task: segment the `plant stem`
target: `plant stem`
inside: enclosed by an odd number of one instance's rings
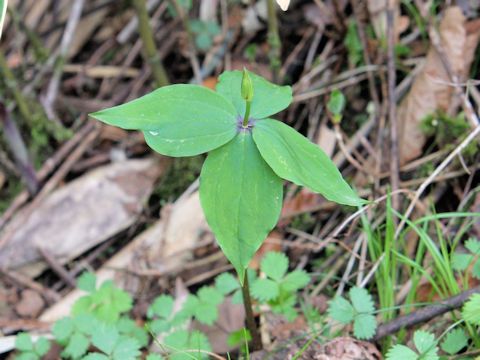
[[[246,324],[252,338],[252,350],[257,351],[262,349],[262,343],[259,331],[258,330],[253,313],[251,300],[250,293],[248,277],[247,273],[245,273],[244,278],[244,282],[242,286],[243,303],[244,305],[246,317]]]
[[[272,79],[274,83],[278,83],[278,75],[281,63],[280,59],[281,51],[281,43],[279,33],[278,22],[276,12],[276,6],[274,0],[267,0],[268,29],[268,41],[270,48],[270,65],[272,72]]]
[[[242,125],[245,129],[246,128],[248,127],[248,123],[250,114],[251,105],[251,101],[246,101],[246,109]]]
[[[159,56],[156,46],[152,30],[150,26],[150,21],[145,0],[132,0],[137,14],[139,26],[139,31],[143,44],[144,55],[151,68],[156,83],[158,87],[169,85],[169,82],[167,74]]]

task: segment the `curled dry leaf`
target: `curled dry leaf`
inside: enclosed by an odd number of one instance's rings
[[[423,119],[437,110],[447,111],[454,95],[455,90],[439,55],[433,45],[428,52],[426,60],[420,73],[414,81],[409,93],[399,106],[397,115],[400,128],[399,144],[400,160],[401,165],[421,155],[426,139],[419,126]],[[478,42],[479,31],[468,33],[466,20],[459,7],[451,7],[446,10],[439,29],[441,45],[454,73],[462,80],[467,74],[475,53],[470,49],[475,49]]]
[[[32,212],[20,211],[4,229],[0,236],[0,263],[6,267],[20,270],[31,275],[37,274],[46,267],[37,249],[42,246],[56,259],[63,264],[77,257],[86,251],[132,225],[137,219],[143,208],[144,203],[150,194],[154,183],[165,168],[157,159],[144,159],[119,162],[96,169],[55,191],[39,204]]]

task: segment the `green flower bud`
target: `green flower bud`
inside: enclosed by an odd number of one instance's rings
[[[243,75],[241,85],[241,95],[244,100],[248,102],[251,102],[253,98],[253,85],[250,77],[246,68],[244,68],[243,73]]]

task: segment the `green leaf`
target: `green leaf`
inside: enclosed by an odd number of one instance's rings
[[[471,296],[468,301],[464,304],[462,312],[462,316],[464,320],[475,325],[480,326],[480,293],[479,295],[478,293]]]
[[[419,358],[418,354],[406,346],[402,345],[396,345],[391,348],[388,351],[386,355],[386,360],[418,360]]]
[[[232,273],[225,272],[215,278],[215,285],[218,291],[224,295],[226,295],[240,288],[240,285],[236,277],[231,274]]]
[[[202,302],[196,307],[194,315],[195,317],[200,323],[208,325],[213,325],[218,318],[218,310],[216,305],[208,303],[202,303]]]
[[[331,92],[330,98],[327,104],[327,107],[330,112],[334,115],[341,115],[345,107],[346,102],[343,94],[340,90],[336,89]]]
[[[77,283],[77,287],[82,290],[88,292],[94,292],[96,288],[96,277],[94,273],[89,272],[85,272],[78,278]]]
[[[127,317],[123,317],[117,322],[116,327],[120,333],[120,334],[135,338],[137,340],[141,347],[143,347],[147,345],[149,341],[149,336],[145,329],[138,326],[135,321]]]
[[[268,234],[276,224],[281,212],[283,185],[281,179],[276,176],[260,155],[248,131],[240,131],[238,135],[230,142],[222,147],[211,152],[204,164],[200,179],[200,199],[207,221],[215,236],[219,245],[236,270],[242,283],[245,270],[253,256]]]
[[[140,345],[136,339],[124,336],[119,338],[114,348],[112,356],[113,360],[137,360],[140,356]]]
[[[253,129],[253,136],[261,155],[279,177],[289,180],[298,185],[308,187],[313,191],[320,193],[329,200],[342,204],[357,206],[365,203],[351,188],[346,182],[334,164],[324,152],[316,145],[287,125],[276,120],[266,119],[256,123]]]
[[[136,129],[144,131],[145,139],[148,145],[161,154],[172,156],[193,156],[212,150],[226,143],[234,137],[237,131],[237,115],[233,106],[222,96],[209,89],[196,85],[179,84],[160,88],[149,94],[127,103],[91,114],[95,118],[108,124],[127,129]]]
[[[290,86],[279,86],[271,83],[261,77],[250,72],[249,74],[253,84],[253,90],[254,96],[251,105],[250,117],[254,119],[262,119],[277,113],[288,107],[292,100],[292,91]],[[241,96],[241,83],[243,75],[241,71],[227,71],[220,75],[218,83],[216,87],[217,92],[221,94],[231,101],[235,107],[237,115],[243,118],[246,108],[245,100]]]
[[[65,344],[68,339],[71,335],[74,329],[74,324],[71,318],[68,317],[57,320],[54,324],[52,330],[52,332],[54,336],[56,341],[61,344]]]
[[[282,289],[289,292],[293,292],[303,288],[310,282],[310,277],[305,271],[301,270],[295,270],[294,272],[288,273],[282,281],[281,284]]]
[[[88,338],[80,332],[74,332],[70,339],[68,344],[62,353],[64,355],[68,357],[74,358],[78,358],[86,353],[90,344]]]
[[[157,297],[148,309],[147,312],[147,316],[152,319],[155,315],[165,319],[169,318],[172,313],[174,302],[173,298],[168,295],[162,295]]]
[[[368,339],[372,338],[375,334],[377,326],[376,320],[374,316],[370,314],[360,314],[355,316],[353,330],[354,328],[354,335],[359,339]]]
[[[50,349],[50,341],[43,337],[41,337],[36,341],[35,346],[34,344],[36,354],[40,356],[41,357],[46,354],[47,354]]]
[[[285,254],[278,252],[268,252],[261,261],[261,271],[265,273],[269,277],[274,280],[279,281],[284,277],[288,269],[289,260]]]
[[[465,333],[461,328],[456,328],[451,331],[446,335],[444,340],[441,344],[441,349],[450,355],[458,354],[457,353],[468,345],[468,338]]]
[[[217,306],[221,304],[223,302],[224,298],[220,291],[213,287],[208,286],[204,286],[198,290],[197,295],[201,302],[208,303]]]
[[[7,8],[8,0],[0,0],[0,37],[1,39],[3,25]]]
[[[357,287],[352,287],[349,292],[350,299],[355,310],[359,313],[371,313],[375,311],[374,303],[372,297],[366,289]]]
[[[355,311],[351,303],[344,298],[339,296],[338,296],[333,299],[329,301],[328,313],[330,317],[339,322],[343,324],[348,324],[353,321],[355,315]]]
[[[115,327],[111,325],[106,324],[102,324],[92,333],[92,344],[100,350],[106,354],[111,355],[115,347],[120,335]]]
[[[159,354],[153,353],[151,353],[146,356],[145,360],[164,360],[164,358]]]
[[[20,333],[16,336],[15,343],[15,347],[17,350],[24,351],[33,351],[34,347],[31,336],[27,333]]]
[[[480,261],[478,260],[477,260],[474,265],[472,269],[472,276],[477,279],[480,279]]]
[[[462,271],[466,270],[470,263],[473,259],[473,256],[470,254],[465,254],[456,252],[452,255],[451,260],[452,268],[458,271]]]
[[[81,359],[84,360],[108,360],[111,359],[107,356],[103,354],[99,353],[90,353]]]
[[[478,239],[470,238],[465,243],[465,247],[474,255],[480,255],[480,241],[476,240]]]
[[[23,352],[16,356],[15,355],[15,360],[40,360],[40,358],[36,353],[32,352]]]
[[[230,347],[237,347],[248,343],[252,339],[250,333],[247,329],[243,328],[230,333],[227,339],[227,345]]]
[[[434,335],[428,332],[420,330],[416,330],[414,334],[413,339],[415,346],[421,355],[422,359],[429,360],[437,360],[438,358],[437,351],[438,353],[438,347],[436,346],[437,342]]]
[[[183,360],[204,359],[208,359],[208,354],[197,352],[191,350],[196,350],[211,351],[211,347],[206,336],[202,333],[198,331],[189,332],[185,330],[179,330],[167,336],[164,341],[165,345],[170,352],[169,360]],[[184,351],[189,350],[189,353]]]
[[[269,279],[257,279],[251,286],[252,296],[261,301],[269,301],[274,299],[278,297],[279,293],[279,284],[276,282]]]

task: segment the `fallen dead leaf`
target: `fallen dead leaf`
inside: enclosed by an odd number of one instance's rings
[[[447,111],[454,94],[454,87],[450,85],[451,81],[438,53],[433,47],[428,52],[425,63],[421,71],[414,81],[409,93],[399,106],[397,115],[400,129],[399,140],[399,152],[401,165],[421,155],[426,139],[420,128],[421,121],[427,116],[438,110]],[[446,10],[439,29],[441,44],[453,71],[461,80],[467,74],[473,59],[473,53],[471,48],[475,48],[478,41],[478,32],[472,33],[469,42],[468,38],[466,20],[459,7],[451,7]]]
[[[65,263],[77,257],[86,251],[125,229],[135,222],[143,208],[143,204],[150,194],[154,183],[164,170],[163,160],[151,159],[130,160],[105,166],[90,172],[55,191],[44,200],[32,212],[20,211],[4,229],[0,236],[0,263],[7,268],[17,269],[26,274],[35,275],[45,268],[46,264],[37,250],[40,246],[44,248],[60,263]]]

